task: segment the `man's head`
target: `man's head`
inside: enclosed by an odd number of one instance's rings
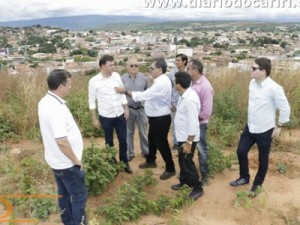
[[[150,67],[151,72],[150,72],[152,77],[154,78],[154,79],[163,74],[166,73],[167,69],[167,65],[165,60],[162,58],[155,58],[153,62]]]
[[[99,65],[101,69],[102,72],[106,74],[111,74],[113,72],[114,66],[114,57],[110,55],[103,55],[100,59],[99,61]]]
[[[71,75],[68,71],[61,69],[55,69],[49,74],[47,78],[47,82],[49,90],[53,92],[59,96],[59,97],[63,98],[68,95],[69,91],[71,87]]]
[[[262,57],[263,58],[258,58],[254,60],[254,64],[252,66],[252,77],[255,79],[261,80],[269,76],[270,76],[271,70],[271,61],[269,59]]]
[[[187,71],[191,77],[194,81],[199,79],[203,73],[203,64],[198,60],[190,60],[187,66]]]
[[[186,72],[178,71],[180,72],[175,73],[175,78],[176,90],[180,93],[184,92],[184,90],[188,89],[190,87],[191,81],[192,80],[189,74]]]
[[[177,54],[175,58],[176,67],[180,70],[183,71],[187,65],[188,61],[188,57],[184,54]]]
[[[137,60],[133,58],[132,58],[128,59],[128,60],[126,64],[126,67],[129,75],[136,75],[138,73],[139,69],[139,65]]]

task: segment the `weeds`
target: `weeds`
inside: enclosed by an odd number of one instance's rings
[[[233,204],[235,208],[237,208],[241,206],[247,208],[253,208],[259,209],[259,207],[265,204],[267,196],[266,193],[262,187],[258,187],[255,192],[255,193],[248,191],[241,191],[236,193],[236,197]]]
[[[177,192],[174,198],[171,198],[163,195],[154,201],[149,199],[146,194],[142,191],[144,187],[155,184],[158,182],[152,177],[153,175],[152,171],[146,169],[144,176],[138,176],[131,181],[127,183],[125,183],[118,189],[114,198],[110,200],[110,204],[98,209],[98,213],[104,214],[106,218],[105,224],[122,224],[126,221],[130,221],[139,219],[142,214],[146,214],[153,213],[157,215],[161,215],[164,212],[168,211],[175,212],[191,201],[188,197],[188,193],[190,192],[190,188],[186,187],[183,188]]]
[[[287,164],[283,162],[279,162],[277,165],[277,166],[276,170],[281,174],[285,174],[287,172],[288,168]]]
[[[89,195],[96,195],[102,192],[108,184],[112,182],[117,174],[118,166],[115,161],[115,156],[116,152],[115,148],[110,147],[100,148],[96,146],[95,142],[92,142],[91,146],[85,149],[83,153],[83,161],[86,174],[85,180]]]

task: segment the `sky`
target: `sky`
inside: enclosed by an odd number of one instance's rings
[[[51,17],[55,17],[77,15],[118,15],[141,16],[174,20],[190,19],[205,20],[275,20],[296,21],[300,22],[300,0],[0,0],[0,22],[6,21],[23,20]]]

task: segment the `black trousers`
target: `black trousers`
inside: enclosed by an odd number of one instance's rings
[[[169,115],[164,115],[166,116],[156,117],[148,117],[149,121],[149,130],[148,135],[149,149],[149,153],[147,156],[146,162],[151,163],[155,161],[156,157],[157,149],[159,150],[166,165],[165,171],[170,172],[175,172],[175,166],[173,161],[171,152],[170,147],[168,141],[168,134],[171,122],[171,116]]]
[[[179,147],[179,151],[178,160],[180,168],[180,176],[179,174],[180,184],[182,185],[186,184],[187,185],[195,190],[202,190],[202,185],[200,181],[199,182],[199,177],[193,158],[197,142],[193,142],[192,146],[191,147],[191,153],[189,154],[183,153],[181,148],[180,147],[185,143],[183,142],[178,142]]]
[[[272,137],[273,128],[263,133],[249,133],[249,129],[247,124],[241,135],[237,150],[238,157],[240,169],[240,177],[243,178],[250,179],[249,171],[248,158],[248,153],[251,147],[256,143],[258,147],[259,155],[259,167],[253,185],[262,185],[266,175],[268,169],[269,161],[269,157],[270,149],[272,141]]]

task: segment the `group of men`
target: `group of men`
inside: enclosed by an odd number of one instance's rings
[[[169,129],[172,121],[173,148],[178,149],[178,160],[180,169],[179,183],[171,186],[172,190],[178,190],[184,185],[191,187],[190,198],[195,200],[203,195],[203,183],[207,182],[208,174],[208,150],[206,140],[206,133],[210,116],[212,115],[214,91],[210,83],[203,73],[203,64],[197,60],[189,60],[184,54],[178,54],[175,61],[177,68],[167,75],[167,62],[162,58],[155,59],[150,67],[150,74],[145,75],[138,72],[139,65],[136,59],[128,59],[126,66],[128,72],[121,77],[118,73],[114,72],[114,58],[109,55],[103,55],[99,61],[101,72],[89,80],[89,104],[94,128],[102,127],[105,135],[105,144],[113,147],[113,132],[116,131],[119,144],[119,160],[125,164],[124,172],[133,173],[129,163],[135,156],[133,136],[136,122],[138,126],[141,154],[146,160],[138,166],[142,169],[157,167],[156,156],[158,149],[165,163],[165,170],[160,176],[161,181],[168,179],[176,174],[170,146],[168,140]],[[83,148],[82,138],[78,127],[64,100],[71,87],[71,74],[64,70],[53,70],[47,78],[49,91],[41,100],[38,107],[40,124],[43,141],[45,148],[45,160],[53,170],[58,189],[58,194],[62,196],[59,201],[62,223],[70,225],[87,224],[85,213],[85,208],[87,197],[84,180],[85,174],[81,161]],[[271,61],[265,58],[255,59],[252,69],[252,80],[249,87],[249,97],[248,122],[241,136],[237,151],[240,167],[240,176],[237,180],[230,182],[230,186],[237,186],[249,183],[250,179],[247,154],[254,143],[258,144],[259,158],[259,168],[252,187],[253,192],[263,183],[268,167],[269,155],[272,138],[278,136],[282,125],[289,121],[290,108],[283,89],[269,77],[271,69]],[[200,180],[193,158],[196,147],[198,148],[201,177]],[[279,124],[275,126],[275,110],[280,109]],[[150,76],[154,83],[150,86],[147,80]]]

